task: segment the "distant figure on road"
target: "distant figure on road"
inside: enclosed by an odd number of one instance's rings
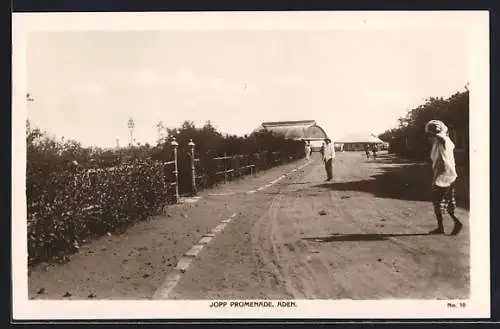
[[[311,151],[311,146],[309,142],[310,141],[305,141],[305,156],[308,161],[310,159]]]
[[[430,234],[444,234],[443,216],[446,210],[452,218],[454,222],[454,228],[450,235],[457,235],[461,230],[463,225],[455,215],[456,202],[455,199],[455,183],[457,176],[455,165],[454,152],[454,144],[448,136],[448,128],[442,121],[436,120],[431,120],[425,125],[425,130],[432,144],[430,155],[432,162],[433,178],[432,176],[433,194],[433,204],[438,226],[436,229],[431,231]]]
[[[365,151],[365,152],[367,159],[370,159],[370,149],[368,144],[366,144],[364,149]]]
[[[377,149],[377,145],[373,145],[372,149],[373,159],[376,160],[378,148]]]
[[[324,162],[326,171],[327,177],[326,181],[331,181],[333,178],[333,160],[335,156],[335,152],[334,147],[329,138],[326,138],[325,141],[324,147],[321,149],[323,150],[322,154],[323,162]]]

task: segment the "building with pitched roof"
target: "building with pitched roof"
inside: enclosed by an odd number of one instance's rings
[[[270,131],[277,134],[281,135],[288,139],[300,140],[315,141],[323,140],[328,137],[324,129],[317,125],[316,120],[303,120],[299,121],[290,121],[268,122],[263,122],[255,131]]]
[[[367,145],[370,147],[377,146],[381,148],[386,148],[389,144],[383,141],[375,135],[370,133],[362,133],[360,134],[355,134],[347,136],[334,142],[336,148],[342,151],[360,151],[364,150]]]
[[[290,121],[268,122],[264,122],[254,131],[269,131],[283,136],[288,139],[301,140],[310,142],[312,150],[317,151],[320,149],[323,142],[328,136],[325,130],[317,124],[315,120],[302,120],[298,121]]]

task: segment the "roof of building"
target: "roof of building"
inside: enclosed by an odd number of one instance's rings
[[[302,120],[300,121],[291,121],[269,122],[264,122],[255,130],[260,131],[265,130],[270,131],[274,133],[282,135],[286,138],[291,139],[302,139],[315,140],[327,138],[327,134],[321,127],[317,125],[315,120]]]
[[[370,144],[375,143],[384,143],[384,141],[383,141],[375,135],[371,133],[363,133],[359,134],[355,134],[347,136],[346,137],[339,140],[335,141],[335,143],[344,143],[342,144],[349,143],[366,143]]]

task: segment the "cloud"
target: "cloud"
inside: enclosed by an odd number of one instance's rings
[[[370,102],[381,104],[405,104],[410,105],[414,102],[419,100],[419,97],[416,96],[415,93],[409,90],[387,89],[383,90],[375,90],[371,92],[366,95],[366,99],[370,100]]]
[[[207,84],[210,88],[221,91],[227,88],[228,86],[219,78],[214,77],[207,79]]]
[[[144,86],[148,88],[152,88],[157,87],[162,88],[166,87],[190,92],[195,91],[200,92],[205,91],[209,92],[228,93],[233,93],[245,91],[249,92],[252,91],[248,83],[231,81],[217,76],[211,75],[205,76],[196,74],[191,70],[187,68],[181,67],[169,73],[156,71],[152,69],[146,68],[135,70],[129,75],[129,82],[135,85]]]
[[[174,81],[169,81],[182,88],[190,89],[194,89],[200,91],[212,91],[224,93],[232,93],[244,90],[245,84],[243,83],[239,84],[217,76],[209,76],[195,75],[193,71],[185,68],[181,68],[176,71],[174,77],[175,77]]]
[[[69,90],[70,94],[79,95],[85,95],[100,96],[104,94],[105,92],[105,88],[100,85],[96,83],[92,82],[84,82],[73,85]]]
[[[180,68],[176,71],[175,75],[177,79],[178,82],[186,84],[196,84],[198,79],[195,78],[194,74],[191,70],[184,68]]]
[[[280,85],[285,86],[305,86],[309,85],[309,82],[303,77],[299,75],[293,74],[289,74],[291,75],[287,75],[276,77],[275,82]]]
[[[206,80],[207,82],[207,87],[211,89],[219,92],[223,92],[232,93],[244,91],[248,89],[248,83],[243,83],[229,82],[217,77],[211,77]]]
[[[156,70],[149,68],[142,68],[133,70],[130,74],[128,78],[129,82],[135,85],[144,85],[148,87],[156,86],[172,85],[185,86],[193,87],[198,85],[199,81],[195,77],[192,71],[184,68],[180,68],[169,74]]]
[[[133,76],[133,78],[134,82],[143,85],[148,85],[155,84],[161,81],[157,73],[151,69],[145,69],[139,69]]]

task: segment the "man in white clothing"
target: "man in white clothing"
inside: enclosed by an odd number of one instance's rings
[[[309,160],[310,159],[311,151],[311,146],[309,142],[310,141],[305,141],[305,154],[306,160]]]
[[[333,178],[333,160],[335,156],[335,152],[334,147],[329,138],[326,138],[322,154],[325,166],[327,177],[326,181],[331,181]]]
[[[463,226],[455,214],[456,203],[455,198],[455,182],[457,178],[457,174],[455,166],[454,151],[454,145],[448,135],[448,128],[442,121],[436,120],[430,120],[425,127],[425,131],[428,135],[432,145],[430,157],[432,161],[433,177],[432,176],[433,196],[433,203],[438,226],[436,229],[430,232],[432,234],[444,234],[443,217],[446,211],[450,215],[454,222],[454,228],[450,235],[455,235],[459,233]]]

